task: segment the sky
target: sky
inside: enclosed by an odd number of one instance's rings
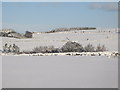
[[[56,28],[62,28],[67,27],[65,28],[74,27],[88,27],[107,28],[117,28],[118,26],[118,10],[117,3],[111,2],[70,2],[3,2],[2,5],[2,28],[7,28],[14,29],[19,32],[32,31],[38,31],[40,32],[52,30]]]

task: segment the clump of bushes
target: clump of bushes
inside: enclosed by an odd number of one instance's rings
[[[6,43],[3,47],[3,52],[6,53],[11,53],[9,52],[20,54],[26,53],[25,54],[40,53],[53,53],[68,52],[103,52],[107,50],[105,46],[104,45],[100,45],[100,43],[96,48],[91,44],[89,44],[84,47],[80,44],[76,42],[68,41],[68,42],[64,44],[61,48],[56,48],[53,46],[42,46],[36,47],[31,51],[24,51],[20,52],[19,49],[19,47],[17,45],[13,44],[14,45],[9,45],[9,47]]]
[[[58,53],[62,51],[58,48],[54,48],[54,46],[38,46],[40,47],[35,47],[33,50],[34,53]]]
[[[7,42],[3,47],[3,52],[6,53],[19,53],[19,47],[16,45],[15,44],[11,45],[8,46]]]
[[[76,42],[69,41],[64,45],[63,45],[62,49],[61,47],[62,52],[102,52],[107,51],[106,47],[104,45],[100,45],[100,43],[96,48],[91,44],[89,44],[84,47],[80,44]]]
[[[61,48],[56,48],[53,46],[43,46],[35,47],[32,52],[33,53],[53,53],[68,52],[103,52],[107,50],[105,46],[104,45],[100,45],[100,43],[96,48],[91,44],[89,44],[84,47],[80,44],[76,42],[68,41],[68,42],[64,44]]]
[[[107,51],[106,47],[104,45],[100,45],[100,43],[96,48],[91,44],[89,44],[84,47],[80,44],[76,42],[69,41],[65,44],[64,44],[62,48],[61,47],[62,52],[102,52]]]

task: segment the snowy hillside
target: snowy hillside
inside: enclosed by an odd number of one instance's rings
[[[114,31],[112,28],[112,30],[108,29],[110,30],[90,30],[75,31],[63,32],[51,33],[43,33],[33,34],[33,38],[27,39],[20,39],[4,37],[0,37],[2,40],[2,46],[6,43],[11,44],[15,44],[19,46],[20,47],[20,51],[27,50],[27,51],[31,50],[36,47],[39,46],[52,46],[60,48],[61,47],[68,41],[68,39],[72,41],[75,41],[83,45],[84,46],[90,43],[91,44],[95,46],[97,46],[99,44],[105,45],[107,47],[108,51],[117,51],[118,49],[118,34],[115,29]],[[1,50],[3,48],[1,47],[0,47]]]

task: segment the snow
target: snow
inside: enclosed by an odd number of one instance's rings
[[[106,30],[105,29],[105,33],[104,30],[88,30],[84,31],[84,34],[83,31],[76,31],[64,32],[50,33],[46,33],[36,34],[36,32],[33,36],[33,38],[27,39],[18,39],[12,38],[2,37],[2,44],[3,42],[2,47],[5,43],[12,44],[14,43],[19,46],[21,51],[26,50],[28,51],[33,49],[34,48],[38,46],[52,46],[60,48],[61,47],[68,41],[67,39],[68,37],[71,41],[75,41],[78,42],[84,46],[90,43],[90,44],[94,44],[92,45],[96,46],[100,43],[101,45],[105,45],[109,51],[118,51],[118,33],[114,30],[113,29],[109,32],[110,29]],[[0,49],[2,49],[1,47]]]
[[[2,67],[3,73],[3,88],[118,88],[118,59],[116,58],[109,58],[102,56],[93,56],[95,57],[85,56],[80,57],[78,56],[41,56],[43,57],[36,56],[32,57],[26,56],[4,56],[2,57],[3,63],[3,69]]]
[[[12,44],[14,43],[20,47],[21,51],[23,50],[27,50],[28,51],[33,49],[34,47],[39,46],[49,46],[53,45],[56,47],[61,47],[69,40],[65,39],[68,38],[72,41],[74,41],[78,42],[84,46],[90,43],[96,46],[100,43],[102,46],[103,44],[107,47],[108,51],[106,52],[86,52],[78,53],[80,52],[58,53],[48,53],[42,54],[44,53],[30,54],[14,55],[10,54],[6,56],[5,52],[4,55],[1,52],[2,58],[2,72],[3,70],[2,77],[2,82],[3,88],[118,88],[118,57],[112,57],[108,58],[108,56],[110,56],[118,52],[118,34],[114,29],[109,32],[110,28],[106,30],[97,30],[83,31],[78,31],[51,33],[45,33],[37,34],[37,33],[33,35],[35,37],[28,39],[19,39],[3,37],[0,37],[1,41],[0,42],[0,48],[2,51],[2,47],[5,43]],[[78,54],[82,54],[82,56],[77,56],[76,53]],[[91,54],[95,54],[97,56],[91,56]],[[71,54],[70,56],[66,54]],[[101,56],[98,55],[101,54]]]

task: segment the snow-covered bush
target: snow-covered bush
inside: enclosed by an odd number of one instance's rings
[[[54,46],[38,46],[40,47],[35,47],[33,50],[34,53],[57,53],[62,51],[58,48],[54,48]]]
[[[19,51],[19,47],[17,45],[13,44],[13,45],[12,49],[13,48],[12,52],[14,53],[18,53]]]
[[[3,47],[3,52],[8,53],[9,51],[7,42]]]
[[[64,45],[63,46],[61,49],[62,49],[62,52],[83,52],[84,50],[84,49],[81,44],[75,42],[69,41]]]
[[[13,46],[11,45],[8,46],[7,42],[3,47],[3,52],[6,53],[18,53],[19,51],[19,47],[17,45],[13,44]]]
[[[100,52],[107,51],[107,50],[105,46],[106,45],[101,45],[99,44],[96,49],[96,52]]]
[[[94,46],[92,44],[88,44],[88,45],[84,47],[85,52],[94,52],[95,50]]]

